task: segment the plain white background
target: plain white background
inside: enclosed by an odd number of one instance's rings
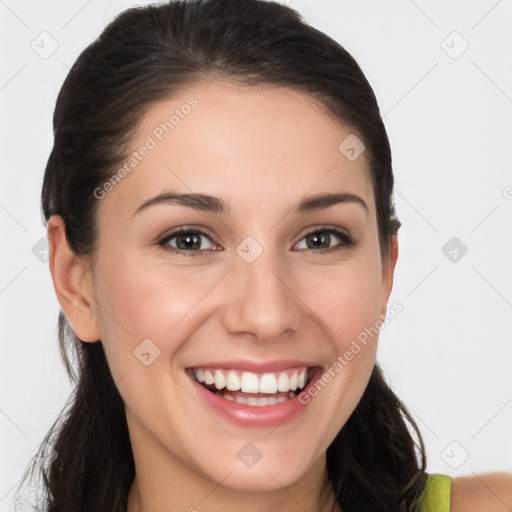
[[[400,250],[391,302],[399,301],[404,309],[381,332],[378,358],[393,389],[404,400],[420,426],[426,444],[429,472],[440,472],[454,476],[496,470],[512,471],[512,57],[512,4],[505,0],[458,1],[394,0],[287,0],[306,20],[338,41],[355,57],[375,91],[392,146],[397,214],[403,225],[399,232]],[[0,225],[2,245],[0,272],[1,364],[0,411],[0,511],[12,510],[11,501],[14,489],[33,452],[63,406],[71,390],[59,356],[56,327],[59,308],[44,253],[44,229],[38,207],[44,169],[52,144],[52,117],[56,96],[71,64],[81,52],[122,9],[145,2],[84,0],[41,2],[17,0],[1,0],[0,5],[0,33],[3,63],[0,70],[1,163],[0,174]]]

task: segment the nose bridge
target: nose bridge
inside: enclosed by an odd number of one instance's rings
[[[230,291],[224,318],[226,328],[232,332],[250,332],[254,334],[261,340],[274,339],[289,329],[298,329],[301,313],[297,298],[290,289],[288,273],[284,272],[282,263],[278,258],[276,251],[269,249],[262,250],[253,262],[245,256],[255,247],[250,247],[250,240],[248,245],[240,244],[231,274]],[[249,251],[243,252],[248,247]]]

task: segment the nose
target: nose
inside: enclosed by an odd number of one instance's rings
[[[304,315],[301,300],[294,291],[289,274],[270,257],[265,256],[265,251],[256,261],[249,263],[240,258],[236,258],[227,287],[223,319],[226,329],[233,334],[250,333],[260,341],[272,341],[283,335],[288,331],[298,331]]]

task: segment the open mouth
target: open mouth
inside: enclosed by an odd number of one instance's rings
[[[236,370],[202,367],[200,368],[187,368],[187,373],[197,382],[209,391],[229,401],[257,407],[272,405],[288,401],[298,395],[308,386],[319,367],[298,367],[276,372],[263,373],[261,374]]]

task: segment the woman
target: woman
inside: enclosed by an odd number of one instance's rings
[[[270,510],[392,511],[435,510],[496,510],[510,499],[511,476],[491,474],[493,490],[500,485],[498,505],[490,502],[490,491],[473,479],[452,479],[447,475],[428,475],[422,436],[405,407],[388,387],[375,361],[379,330],[395,307],[388,303],[398,251],[390,146],[373,91],[354,59],[329,37],[304,23],[295,11],[276,3],[253,0],[178,1],[125,11],[79,56],[60,92],[54,115],[55,143],[46,168],[42,194],[42,210],[47,223],[52,280],[62,309],[58,319],[61,345],[75,348],[79,364],[76,392],[68,412],[45,439],[58,456],[44,472],[47,511]]]

